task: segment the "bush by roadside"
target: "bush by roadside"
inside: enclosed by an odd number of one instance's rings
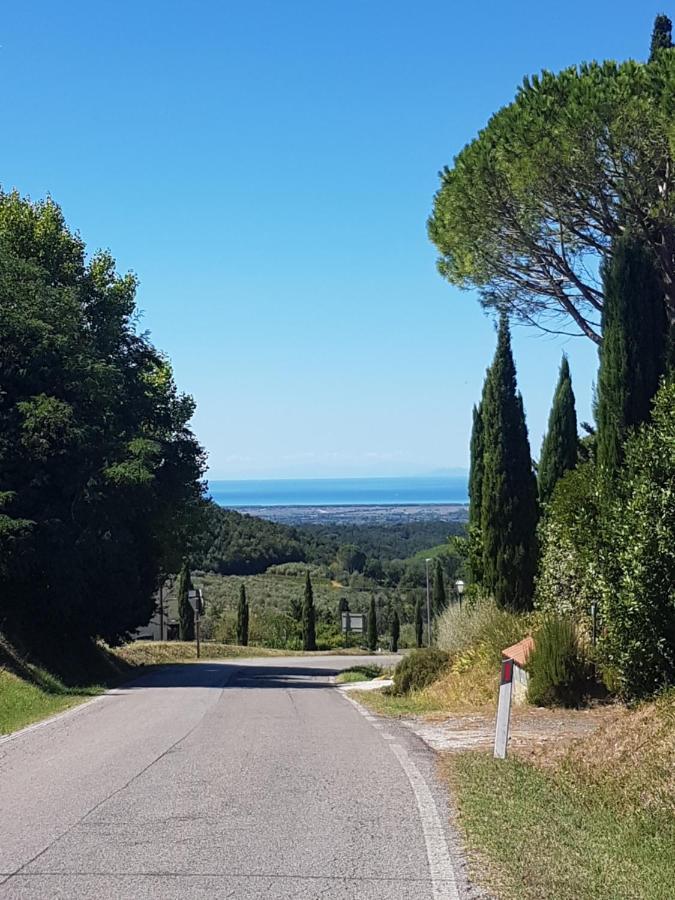
[[[535,644],[528,663],[529,676],[528,701],[536,706],[560,706],[572,708],[578,708],[589,694],[591,686],[590,667],[581,647],[575,625],[570,617],[552,616],[546,618],[536,633]]]
[[[450,656],[444,651],[434,647],[411,650],[398,664],[393,674],[393,693],[400,695],[422,690],[438,678],[448,666]]]

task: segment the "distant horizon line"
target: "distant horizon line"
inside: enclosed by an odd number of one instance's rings
[[[401,475],[345,475],[296,476],[290,475],[283,476],[243,477],[211,477],[207,476],[205,480],[210,484],[223,483],[258,482],[303,481],[362,481],[366,480],[375,481],[384,481],[439,478],[449,478],[459,476],[468,476],[469,470],[464,468],[456,468],[442,471],[421,474]]]

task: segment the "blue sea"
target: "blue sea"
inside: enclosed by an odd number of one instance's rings
[[[468,500],[467,474],[454,476],[415,477],[343,478],[218,481],[209,481],[209,493],[217,504],[231,508],[303,506],[381,506],[467,504]]]

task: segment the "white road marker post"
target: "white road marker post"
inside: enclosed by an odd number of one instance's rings
[[[513,669],[513,659],[506,659],[502,661],[500,683],[494,751],[494,759],[505,759],[507,753],[512,695]]]

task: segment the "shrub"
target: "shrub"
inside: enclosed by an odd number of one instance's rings
[[[470,604],[464,603],[460,610],[459,604],[452,604],[436,621],[436,642],[439,648],[447,652],[453,659],[466,651],[479,645],[486,648],[497,664],[501,658],[501,650],[522,639],[528,631],[529,620],[526,616],[504,609],[499,608],[493,600],[480,599]]]
[[[393,678],[393,689],[395,694],[406,694],[413,690],[421,690],[440,677],[449,664],[449,655],[444,651],[434,647],[428,648],[416,649],[407,654],[396,667]]]
[[[535,646],[528,663],[529,677],[528,699],[530,703],[540,706],[553,706],[578,707],[589,687],[588,667],[581,650],[575,626],[572,620],[567,617],[553,616],[545,620],[535,637]]]
[[[607,518],[606,530],[612,551],[607,567],[607,585],[600,606],[601,623],[599,649],[603,667],[614,675],[619,694],[630,699],[649,697],[667,685],[675,683],[675,381],[661,388],[655,400],[652,422],[631,437],[626,446],[626,459]]]
[[[570,614],[590,635],[590,609],[593,602],[599,602],[604,581],[603,561],[606,557],[604,532],[603,497],[595,466],[592,462],[586,462],[564,475],[557,484],[547,510],[546,518],[540,528],[541,561],[535,596],[535,607],[545,613],[564,616]]]

